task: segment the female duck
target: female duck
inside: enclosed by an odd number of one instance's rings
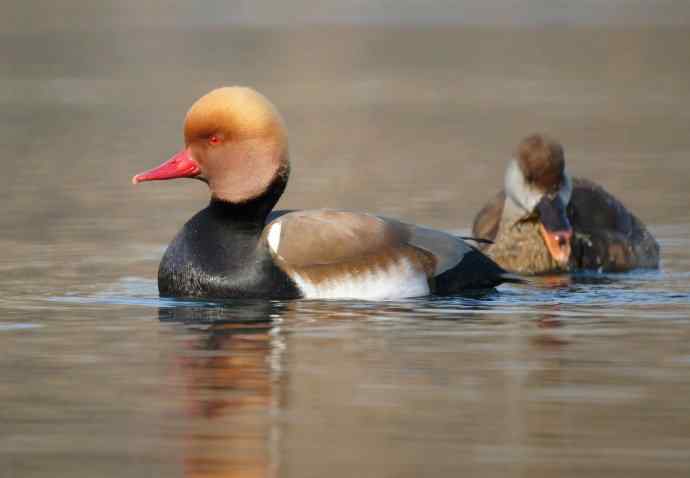
[[[184,129],[185,148],[160,166],[133,177],[133,183],[178,178],[195,178],[206,182],[211,192],[211,203],[190,219],[169,246],[160,264],[158,276],[159,291],[162,296],[219,298],[240,297],[273,298],[338,298],[383,299],[454,293],[469,289],[488,289],[504,282],[504,271],[480,252],[456,237],[445,233],[367,214],[328,210],[270,212],[286,187],[289,170],[287,134],[279,114],[266,98],[249,88],[228,87],[215,90],[200,98],[187,113]]]
[[[473,228],[474,236],[494,241],[491,245],[483,246],[483,250],[500,265],[510,271],[532,274],[578,269],[619,272],[639,268],[657,268],[659,263],[659,246],[644,224],[614,197],[597,184],[586,179],[572,178],[566,173],[563,147],[558,142],[544,135],[535,134],[526,138],[519,144],[515,159],[509,163],[505,177],[505,189],[499,192],[476,216]]]

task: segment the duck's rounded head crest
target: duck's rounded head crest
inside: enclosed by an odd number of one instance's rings
[[[203,96],[194,103],[187,113],[185,120],[184,129],[185,142],[189,145],[201,141],[207,141],[215,135],[223,142],[241,141],[247,139],[260,139],[284,142],[286,137],[284,125],[279,113],[268,99],[256,91],[247,87],[233,86],[219,88],[212,91]]]
[[[518,164],[527,183],[544,192],[553,192],[559,189],[564,182],[565,170],[565,159],[563,147],[558,141],[546,135],[540,134],[532,134],[521,141],[515,154]]]

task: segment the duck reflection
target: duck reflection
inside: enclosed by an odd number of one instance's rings
[[[184,406],[188,415],[183,432],[185,477],[262,477],[275,475],[277,466],[275,448],[280,434],[272,417],[280,406],[282,340],[279,329],[280,305],[265,301],[210,306],[161,308],[159,312],[160,321],[182,323],[182,345],[176,358],[180,382],[184,391]]]

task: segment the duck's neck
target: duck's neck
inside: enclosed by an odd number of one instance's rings
[[[506,198],[503,212],[498,232],[493,243],[487,250],[491,258],[504,268],[518,273],[529,274],[535,274],[558,270],[558,266],[549,253],[540,233],[537,219],[527,219],[525,211],[514,203],[510,198]]]
[[[513,226],[524,218],[526,214],[524,210],[516,204],[510,196],[507,196],[505,199],[500,225],[501,228],[509,228]]]
[[[236,227],[242,231],[255,233],[257,237],[261,234],[267,218],[269,214],[281,196],[286,186],[288,174],[287,169],[286,171],[276,175],[266,189],[259,195],[249,199],[239,202],[228,201],[213,195],[208,209],[215,216],[220,219],[225,223]]]

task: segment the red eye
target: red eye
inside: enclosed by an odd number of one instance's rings
[[[220,144],[221,141],[219,137],[215,135],[211,135],[208,140],[210,145],[216,145]]]

